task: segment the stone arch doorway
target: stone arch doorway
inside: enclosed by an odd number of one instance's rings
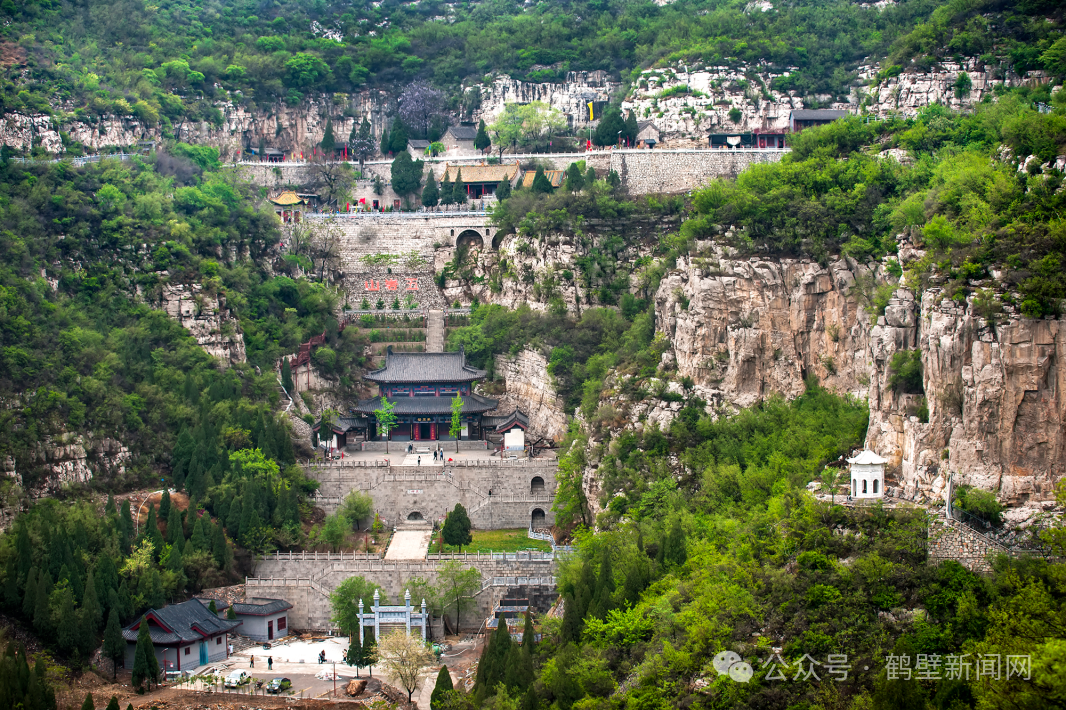
[[[543,478],[539,476],[535,476],[531,479],[530,486],[530,492],[534,494],[543,493],[545,489],[545,484]]]
[[[456,241],[456,246],[459,247],[465,246],[469,248],[483,248],[484,244],[484,239],[480,233],[471,229],[467,229],[460,233]]]
[[[546,517],[544,510],[540,508],[533,508],[531,515],[531,528],[535,530],[544,528]]]
[[[499,250],[501,244],[503,239],[506,235],[503,231],[497,230],[491,241],[491,245],[494,250]]]
[[[425,520],[425,519],[422,513],[418,511],[413,511],[408,514],[407,519],[409,521],[416,522],[420,522]]]

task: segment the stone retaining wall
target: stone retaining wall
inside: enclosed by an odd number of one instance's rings
[[[929,563],[935,565],[947,560],[955,560],[973,572],[992,572],[989,557],[1008,551],[1003,546],[959,523],[935,517],[930,523],[927,545]]]

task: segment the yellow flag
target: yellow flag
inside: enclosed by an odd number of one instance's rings
[[[590,121],[594,120],[593,109],[593,104],[594,103],[590,102],[586,105],[588,105],[589,111],[589,119]]]

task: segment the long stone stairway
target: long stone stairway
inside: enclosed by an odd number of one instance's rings
[[[430,310],[428,317],[428,324],[427,343],[426,352],[444,352],[444,314],[442,310]]]

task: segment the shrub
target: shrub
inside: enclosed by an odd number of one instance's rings
[[[992,492],[968,486],[960,486],[956,491],[954,505],[963,510],[997,525],[1002,522],[1002,513],[1004,507]]]
[[[889,365],[889,387],[897,393],[918,394],[924,394],[922,371],[921,354],[920,350],[906,350],[894,353]]]

